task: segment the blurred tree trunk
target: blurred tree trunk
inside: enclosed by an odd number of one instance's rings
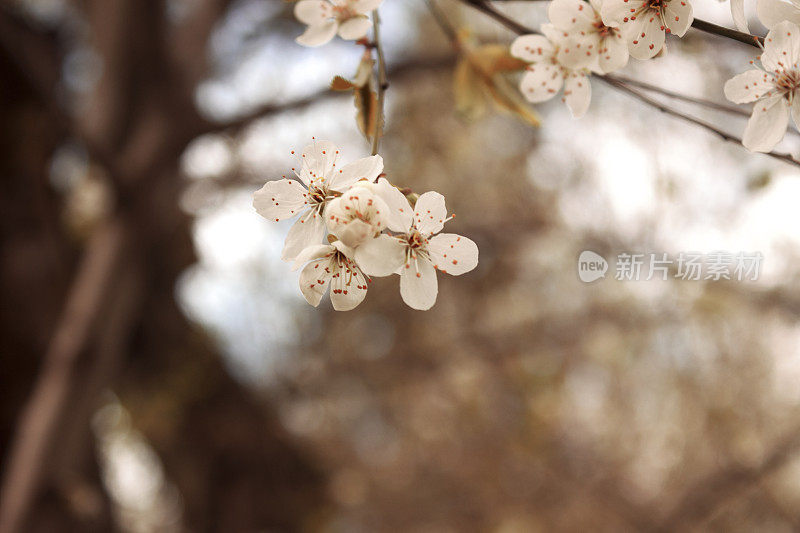
[[[323,503],[321,476],[281,428],[271,411],[229,376],[212,344],[183,317],[174,299],[176,278],[195,259],[188,218],[179,208],[179,156],[203,121],[194,110],[191,91],[203,70],[206,37],[228,3],[209,1],[181,28],[168,28],[165,7],[159,2],[124,0],[83,1],[104,69],[87,113],[74,126],[52,105],[60,69],[55,41],[26,27],[20,19],[1,11],[2,23],[15,29],[13,49],[5,39],[0,54],[0,116],[5,118],[0,137],[0,170],[2,174],[0,264],[0,392],[0,443],[4,475],[26,481],[5,486],[1,501],[4,512],[11,500],[20,501],[19,518],[8,531],[96,531],[113,529],[109,502],[102,485],[89,421],[107,389],[115,390],[161,458],[168,477],[181,492],[186,530],[199,531],[299,530]],[[84,141],[115,195],[114,211],[93,228],[84,246],[69,237],[62,222],[62,202],[48,182],[50,159],[58,144],[76,137]],[[83,338],[70,324],[71,301],[96,290]],[[107,281],[86,268],[96,251],[106,267]],[[75,354],[71,359],[52,347],[58,332]],[[39,433],[19,429],[39,429],[47,409],[54,423]],[[15,493],[22,486],[31,486],[30,505]],[[38,434],[42,449],[30,445]],[[11,464],[9,456],[28,458]]]

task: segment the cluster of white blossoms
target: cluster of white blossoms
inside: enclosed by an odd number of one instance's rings
[[[683,36],[693,21],[692,6],[685,0],[554,0],[549,4],[550,23],[541,26],[542,35],[524,35],[517,38],[511,46],[511,54],[529,63],[527,70],[521,81],[520,90],[529,101],[536,103],[545,101],[555,96],[563,88],[563,99],[576,119],[581,117],[588,108],[591,98],[590,73],[606,74],[624,67],[630,56],[643,60],[652,58],[665,47],[665,33]]]
[[[372,22],[368,19],[368,14],[379,7],[382,0],[301,0],[295,4],[294,13],[297,19],[308,26],[307,30],[295,40],[300,44],[307,46],[319,46],[327,43],[338,33],[341,38],[347,40],[357,40],[365,37],[372,26]]]
[[[425,310],[434,306],[438,292],[436,269],[456,276],[471,271],[478,264],[478,248],[472,240],[456,234],[440,233],[448,219],[444,197],[436,192],[428,192],[419,196],[414,204],[382,175],[384,160],[377,154],[339,167],[339,149],[329,141],[315,141],[300,154],[300,167],[292,169],[298,179],[281,179],[268,182],[254,194],[253,206],[260,215],[272,221],[298,218],[288,233],[282,255],[283,260],[293,262],[295,270],[304,265],[299,281],[302,294],[311,305],[317,306],[328,289],[334,309],[342,311],[353,309],[365,298],[370,278],[400,274],[400,295],[411,308]]]

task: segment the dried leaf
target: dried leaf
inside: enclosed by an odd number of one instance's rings
[[[335,91],[353,91],[356,110],[356,121],[359,129],[369,141],[374,132],[379,113],[376,93],[372,87],[372,76],[374,65],[374,61],[369,53],[365,53],[362,57],[353,80],[349,80],[341,76],[335,76],[331,82],[330,88]]]
[[[353,82],[341,76],[338,75],[333,78],[330,85],[330,89],[336,91],[344,91],[351,90],[357,87]]]
[[[456,66],[454,74],[454,97],[457,111],[468,119],[478,119],[486,112],[486,99],[491,100],[496,108],[504,112],[511,113],[530,125],[537,127],[541,124],[539,116],[514,86],[505,78],[504,74],[524,69],[526,64],[511,56],[506,46],[495,44],[475,46],[463,34],[459,38],[459,47],[463,56]]]
[[[454,84],[453,88],[456,111],[465,118],[469,120],[476,120],[484,115],[487,108],[485,91],[481,80],[467,59],[460,59],[457,64],[454,73]]]

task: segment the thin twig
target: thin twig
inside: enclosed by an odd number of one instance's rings
[[[382,134],[384,118],[384,104],[385,92],[388,86],[387,82],[386,67],[382,46],[379,33],[380,20],[377,8],[372,14],[373,24],[373,39],[378,61],[378,70],[376,87],[377,99],[377,114],[372,142],[372,155],[377,155]]]
[[[700,31],[728,38],[752,46],[760,48],[764,41],[764,38],[752,35],[748,33],[742,32],[728,28],[700,19],[694,19],[692,23],[692,27]]]
[[[44,465],[53,445],[52,438],[69,394],[77,360],[91,339],[93,328],[99,317],[125,247],[125,230],[120,220],[113,220],[96,230],[88,246],[59,321],[42,362],[42,366],[30,398],[20,416],[20,421],[14,436],[0,493],[0,533],[20,532],[44,473]]]
[[[674,109],[652,98],[619,80],[608,76],[595,76],[600,80],[636,98],[644,103],[654,107],[660,111],[672,116],[679,118],[699,126],[712,133],[716,134],[724,140],[741,144],[742,140],[741,138],[723,131],[711,124],[702,120]],[[764,154],[779,160],[798,166],[800,166],[800,162],[794,158],[789,154],[773,152],[764,152]]]
[[[694,97],[671,91],[649,83],[624,76],[616,75],[607,75],[604,77],[614,80],[619,81],[625,84],[661,94],[667,97],[716,110],[733,114],[745,117],[750,117],[751,113],[739,107],[716,102],[702,98]]]

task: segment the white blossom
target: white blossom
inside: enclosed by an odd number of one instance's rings
[[[585,68],[572,68],[560,62],[559,56],[562,46],[568,46],[567,42],[563,41],[563,34],[550,25],[543,25],[542,30],[545,35],[524,35],[517,38],[511,45],[511,55],[530,63],[520,83],[520,89],[525,98],[531,102],[538,103],[551,99],[563,89],[563,99],[576,119],[584,115],[591,101],[591,88],[589,80],[589,71]]]
[[[621,27],[629,48],[630,55],[637,59],[650,59],[660,52],[665,45],[665,33],[672,33],[680,37],[684,35],[693,20],[693,13],[691,4],[686,0],[604,0],[601,13],[603,21],[608,25]]]
[[[796,0],[757,0],[757,14],[759,19],[768,29],[772,29],[781,22],[788,21],[800,26],[800,1]]]
[[[390,210],[382,198],[366,187],[357,184],[341,196],[331,201],[326,209],[324,214],[329,231],[337,236],[347,247],[354,248],[373,238],[385,228]]]
[[[762,68],[751,69],[727,81],[724,87],[725,96],[734,103],[755,102],[752,115],[746,127],[743,137],[743,145],[751,151],[769,152],[783,137],[787,129],[790,113],[796,125],[800,126],[800,98],[797,93],[800,86],[800,28],[792,22],[784,21],[773,28],[766,36],[763,53],[760,58]]]
[[[310,305],[317,307],[322,297],[330,286],[330,298],[334,309],[338,311],[346,311],[351,310],[360,304],[366,296],[368,280],[352,259],[353,250],[345,245],[340,241],[335,241],[328,245],[317,244],[306,248],[295,259],[294,269],[299,268],[303,264],[307,263],[301,272],[299,279],[300,288],[303,295]]]
[[[368,17],[368,13],[379,7],[381,0],[301,0],[295,4],[294,13],[298,20],[308,25],[306,31],[296,39],[297,43],[307,46],[319,46],[328,42],[338,33],[341,38],[347,40],[355,40],[365,37],[372,24]]]
[[[378,155],[363,158],[337,169],[339,150],[335,145],[327,141],[316,141],[303,150],[300,158],[301,164],[300,170],[292,169],[299,180],[282,179],[270,181],[254,194],[253,205],[257,212],[265,218],[275,221],[299,217],[288,233],[282,255],[282,260],[291,261],[303,250],[309,246],[319,244],[323,239],[325,232],[325,223],[323,219],[323,212],[327,204],[362,178],[372,182],[383,171],[383,159]]]
[[[403,232],[395,235],[383,234],[364,243],[355,250],[355,260],[367,275],[384,276],[400,273],[400,290],[403,300],[413,309],[426,310],[434,305],[438,292],[436,269],[456,276],[470,271],[478,264],[478,248],[472,240],[455,234],[439,233],[447,220],[444,197],[437,192],[426,192],[419,197],[413,209],[406,199],[403,211],[397,213],[396,221],[402,221]]]
[[[621,68],[627,64],[629,55],[627,42],[623,38],[621,30],[616,27],[609,27],[602,20],[600,14],[602,0],[592,0],[588,3],[582,0],[553,0],[549,7],[549,18],[554,27],[564,33],[565,45],[559,48],[558,58],[559,62],[572,68],[587,67],[599,73],[608,73]]]

